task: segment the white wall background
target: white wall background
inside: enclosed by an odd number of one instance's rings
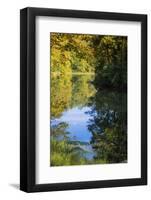
[[[149,128],[148,131],[148,149],[149,153],[148,158],[149,164],[148,168],[149,186],[126,187],[120,188],[98,189],[75,191],[52,192],[27,194],[18,190],[19,180],[19,30],[19,9],[29,6],[36,7],[41,7],[88,10],[107,11],[117,12],[140,13],[148,14],[148,35],[151,35],[151,26],[150,22],[151,16],[151,5],[150,0],[141,0],[137,1],[127,0],[123,1],[119,0],[82,0],[56,0],[52,1],[48,0],[36,0],[38,1],[30,0],[6,0],[0,2],[0,137],[0,199],[33,200],[46,200],[51,199],[55,200],[62,199],[89,199],[112,199],[121,200],[134,199],[134,198],[147,200],[151,198],[151,161],[150,157],[151,147],[151,138],[150,134],[151,128],[150,124],[151,116],[151,108],[149,104],[148,119]],[[148,66],[151,64],[151,60],[150,55],[151,51],[151,41],[148,37]],[[148,102],[151,102],[151,93],[148,89]],[[151,85],[151,79],[149,79],[149,90]],[[148,68],[148,74],[150,74],[151,69]]]

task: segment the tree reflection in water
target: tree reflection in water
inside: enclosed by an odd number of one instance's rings
[[[50,101],[50,127],[51,131],[50,146],[51,151],[50,156],[50,165],[55,166],[74,165],[110,163],[120,163],[127,162],[127,37],[125,36],[102,35],[57,33],[50,33],[50,47],[51,51],[50,58],[51,62]]]
[[[100,91],[96,92],[95,96],[90,99],[89,106],[91,106],[92,110],[90,111],[90,115],[94,117],[89,120],[89,122],[88,127],[92,134],[92,136],[91,143],[96,152],[96,157],[95,155],[94,160],[100,160],[100,159],[105,161],[105,163],[115,163],[126,162],[127,160],[127,114],[126,107],[127,97],[126,93],[121,93],[110,91]]]
[[[51,96],[55,104],[51,103],[51,166],[74,165],[108,163],[119,163],[128,161],[127,160],[127,97],[126,93],[108,90],[96,90],[93,83],[94,75],[75,75],[71,76],[66,76],[52,77]],[[75,114],[79,110],[77,118],[80,119],[76,122]],[[81,133],[81,137],[77,136]],[[74,125],[73,122],[78,124]]]

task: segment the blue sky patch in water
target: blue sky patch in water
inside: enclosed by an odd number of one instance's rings
[[[91,117],[88,113],[85,112],[91,111],[91,108],[86,106],[82,108],[76,107],[72,108],[64,112],[63,112],[61,117],[51,121],[52,124],[57,124],[61,122],[65,122],[69,124],[69,127],[66,129],[69,133],[70,131],[69,137],[73,140],[75,140],[85,142],[89,142],[91,138],[92,134],[91,133],[88,129],[87,124],[88,126],[88,122]]]

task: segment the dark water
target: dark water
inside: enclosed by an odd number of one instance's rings
[[[77,75],[55,76],[52,75],[51,80],[51,118],[50,122],[51,130],[51,153],[50,157],[51,163],[49,164],[53,166],[72,165],[89,164],[112,163],[126,162],[127,158],[127,126],[126,97],[127,99],[126,93],[108,90],[101,91],[97,90],[93,81],[94,79],[94,75]]]

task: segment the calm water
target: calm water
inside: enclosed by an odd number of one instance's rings
[[[82,148],[87,151],[84,156],[89,159],[90,159],[93,157],[94,153],[90,143],[92,137],[92,133],[88,130],[88,121],[90,120],[91,116],[87,112],[91,111],[91,108],[90,108],[86,106],[81,107],[83,108],[79,107],[69,108],[68,110],[63,112],[61,117],[57,119],[57,118],[54,120],[52,120],[52,125],[57,125],[63,122],[67,123],[69,125],[67,129],[66,127],[66,131],[69,132],[68,136],[71,141],[78,141],[82,142],[81,148]]]
[[[52,76],[51,81],[51,118],[50,122],[51,130],[51,139],[54,143],[51,143],[51,158],[53,158],[51,165],[67,165],[84,164],[107,163],[114,163],[123,162],[127,159],[126,154],[127,137],[126,106],[126,94],[113,91],[97,91],[93,82],[94,78],[94,75],[67,75],[62,77]],[[65,163],[60,159],[64,157],[68,159]]]

